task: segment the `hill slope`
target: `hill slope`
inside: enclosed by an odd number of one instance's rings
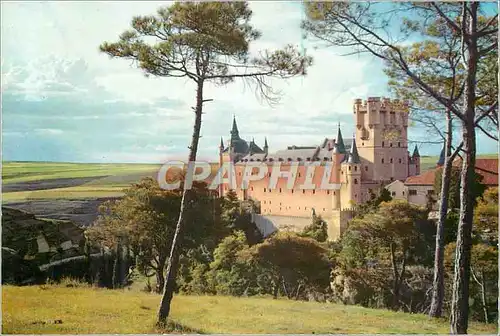
[[[235,334],[262,333],[272,334],[285,333],[369,333],[373,334],[378,333],[448,333],[449,327],[447,320],[432,320],[425,316],[370,309],[354,306],[272,299],[266,298],[242,298],[211,296],[180,296],[173,299],[172,317],[179,326],[178,331],[186,333],[231,333]],[[156,311],[160,299],[158,295],[126,290],[109,290],[86,288],[71,288],[51,286],[14,287],[5,286],[2,291],[3,327],[4,333],[38,334],[43,333],[87,334],[108,333],[148,333],[155,332],[154,326]],[[474,334],[485,333],[496,334],[496,326],[476,323],[472,323],[469,332]]]

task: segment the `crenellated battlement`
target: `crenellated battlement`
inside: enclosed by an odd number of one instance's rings
[[[365,100],[358,98],[354,100],[354,113],[384,112],[391,112],[408,113],[408,102],[397,99],[393,99],[382,97],[369,97]]]

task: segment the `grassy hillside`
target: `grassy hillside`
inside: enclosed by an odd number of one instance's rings
[[[188,333],[275,333],[372,333],[448,333],[449,327],[447,320],[431,320],[426,316],[392,312],[384,310],[376,310],[353,306],[261,298],[241,298],[210,296],[176,296],[173,301],[172,317],[177,324],[177,331]],[[160,300],[158,295],[126,290],[108,290],[88,288],[73,288],[50,286],[41,286],[19,287],[5,286],[2,291],[3,333],[10,333],[38,334],[43,333],[87,334],[108,333],[147,333],[158,332],[154,327],[156,310]],[[496,326],[476,323],[472,323],[469,332],[476,334],[496,333]]]

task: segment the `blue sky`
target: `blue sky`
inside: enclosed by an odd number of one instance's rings
[[[97,51],[102,41],[115,41],[120,33],[129,27],[133,15],[152,14],[166,2],[44,2],[7,3],[2,2],[2,96],[3,160],[94,162],[162,162],[170,157],[185,158],[190,140],[192,121],[191,107],[194,101],[194,85],[181,79],[146,78],[126,60],[112,60]],[[271,107],[257,100],[253,90],[238,82],[223,88],[208,86],[205,97],[215,99],[206,105],[199,151],[202,159],[215,159],[221,136],[228,139],[233,113],[237,117],[241,136],[249,140],[253,137],[261,146],[266,135],[272,152],[288,145],[317,145],[326,137],[335,137],[339,121],[345,137],[353,133],[352,99],[373,96],[388,96],[381,61],[368,56],[342,56],[340,51],[332,49],[314,49],[312,43],[305,41],[306,52],[314,58],[314,64],[305,78],[299,78],[273,83],[284,94],[279,105]],[[254,12],[253,25],[264,33],[253,49],[276,49],[290,43],[300,46],[302,35],[298,25],[303,17],[300,3],[282,2],[250,2]],[[497,144],[481,135],[478,142],[479,151],[485,153],[497,152]],[[425,140],[430,136],[415,126],[410,128],[409,140]],[[421,144],[420,154],[436,155],[441,147]]]

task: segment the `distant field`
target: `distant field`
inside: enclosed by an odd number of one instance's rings
[[[152,172],[157,172],[160,166],[155,164],[94,164],[80,163],[32,162],[4,162],[2,169],[2,180],[4,184],[45,180],[51,179],[70,178],[95,177],[112,176],[119,176],[137,173]]]
[[[422,156],[420,160],[421,164],[421,169],[422,173],[424,171],[435,167],[440,157],[436,156]],[[498,157],[498,154],[482,154],[477,156],[477,158],[493,158]]]
[[[109,197],[119,197],[123,195],[123,189],[145,177],[151,177],[156,178],[160,165],[156,164],[96,164],[88,163],[22,162],[4,162],[2,172],[2,200],[6,203],[28,200],[55,199],[90,199]]]
[[[351,333],[384,334],[448,334],[450,324],[444,319],[436,320],[420,314],[409,314],[344,305],[265,298],[241,298],[217,296],[186,296],[178,295],[173,298],[172,318],[178,325],[176,332],[188,333],[279,334],[286,333],[347,334]],[[160,301],[160,296],[131,290],[112,290],[55,286],[30,286],[24,287],[2,286],[3,332],[9,334],[48,334],[52,333],[67,334],[126,334],[136,333],[140,334],[161,332],[154,328],[156,310]],[[494,324],[486,324],[471,322],[469,332],[473,334],[496,334],[497,328]]]

